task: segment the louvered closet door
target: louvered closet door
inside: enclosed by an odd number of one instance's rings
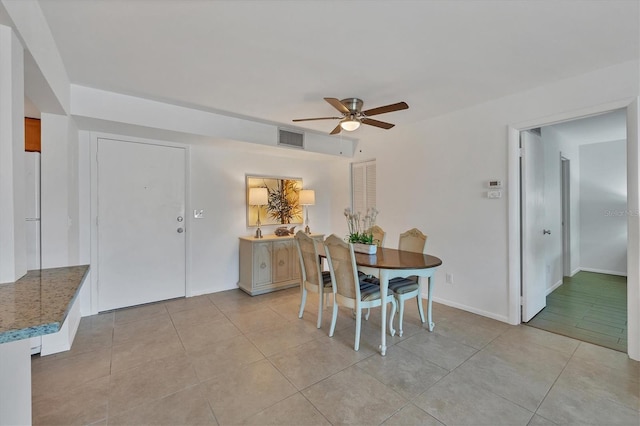
[[[365,162],[352,164],[352,206],[354,212],[360,212],[364,215],[368,209],[376,206],[376,162],[374,160]]]

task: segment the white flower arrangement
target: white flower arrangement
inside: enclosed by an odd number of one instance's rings
[[[349,234],[346,239],[347,241],[351,243],[374,244],[373,235],[370,230],[375,224],[378,211],[375,207],[367,209],[366,215],[362,216],[361,212],[353,213],[350,208],[346,208],[344,212],[347,222]]]

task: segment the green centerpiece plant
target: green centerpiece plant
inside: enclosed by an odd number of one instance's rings
[[[375,245],[371,228],[375,225],[378,212],[378,210],[374,207],[368,209],[364,216],[359,212],[355,213],[349,208],[344,209],[344,214],[346,218],[349,233],[346,239],[349,243],[358,244]]]

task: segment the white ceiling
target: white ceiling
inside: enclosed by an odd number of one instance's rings
[[[40,0],[41,5],[72,83],[292,126],[291,119],[335,115],[335,111],[322,97],[359,97],[365,100],[365,109],[406,100],[411,109],[375,117],[400,126],[614,64],[639,59],[639,0],[431,1],[216,1],[194,0]],[[305,128],[328,132],[337,124],[332,120],[300,123]],[[386,130],[363,126],[358,137]]]

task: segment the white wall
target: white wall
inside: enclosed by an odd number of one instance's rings
[[[389,241],[393,241],[401,231],[416,226],[428,234],[427,251],[442,258],[443,263],[436,275],[435,300],[505,321],[510,317],[507,244],[508,238],[507,203],[511,188],[507,179],[507,125],[517,128],[527,122],[545,123],[545,117],[576,111],[576,115],[587,108],[638,96],[638,62],[630,62],[554,83],[526,92],[499,99],[410,126],[403,126],[361,143],[362,153],[356,153],[356,161],[377,158],[379,223],[388,233]],[[506,184],[503,199],[486,199],[484,183],[490,179],[502,179]],[[444,275],[453,272],[454,284],[444,285]]]
[[[47,268],[75,265],[79,263],[79,219],[78,142],[78,131],[70,117],[60,115],[44,113],[41,116],[41,173],[42,177],[41,190],[41,213],[42,267]]]
[[[626,157],[626,140],[583,145],[580,146],[580,212],[581,258],[580,262],[582,270],[627,276],[627,180]]]
[[[274,149],[272,155],[266,155],[262,152],[253,153],[249,150],[239,150],[225,147],[194,145],[190,147],[191,172],[190,177],[190,216],[189,249],[191,254],[190,265],[190,294],[195,295],[237,288],[239,268],[238,252],[240,236],[254,235],[255,227],[246,227],[246,205],[245,174],[302,177],[304,187],[316,190],[316,205],[308,207],[312,233],[327,233],[332,231],[330,202],[335,196],[334,192],[346,192],[349,188],[339,187],[335,188],[328,176],[328,171],[336,160],[326,157],[299,159],[278,156],[278,149]],[[205,219],[193,219],[193,209],[205,209]],[[262,226],[263,233],[272,233],[277,226]]]
[[[562,233],[562,211],[561,178],[560,145],[558,141],[553,139],[547,140],[543,131],[542,136],[544,163],[544,194],[545,224],[544,229],[550,230],[551,234],[545,236],[545,272],[547,292],[552,289],[562,284],[563,272]]]
[[[25,183],[24,160],[24,113],[23,48],[11,28],[0,25],[0,284],[14,282],[27,272],[25,226]]]
[[[570,164],[570,203],[570,272],[572,276],[580,270],[580,186],[580,168],[579,145],[573,141],[569,141],[561,139],[559,143],[561,155],[569,160]],[[547,135],[555,135],[552,129],[546,127]]]
[[[55,112],[60,114],[68,113],[70,99],[69,80],[59,51],[37,0],[22,0],[18,1],[0,0],[1,6],[5,9],[22,41],[27,52],[25,56],[25,63],[29,65],[28,73],[30,86],[25,89],[29,94],[30,100],[35,102],[41,112]]]

